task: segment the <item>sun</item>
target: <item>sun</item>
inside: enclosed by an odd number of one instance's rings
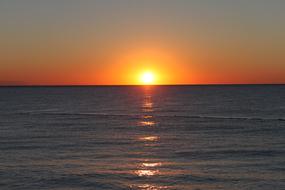
[[[140,76],[140,81],[144,84],[146,85],[153,84],[155,80],[155,75],[151,72],[150,71],[142,73],[141,78]]]

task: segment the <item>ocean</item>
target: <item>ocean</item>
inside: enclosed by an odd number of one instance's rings
[[[216,85],[212,86],[121,86],[99,87],[94,86],[84,87],[0,87],[0,190],[122,190],[126,189],[151,190],[216,190],[220,189],[239,190],[278,190],[285,189],[285,85]]]

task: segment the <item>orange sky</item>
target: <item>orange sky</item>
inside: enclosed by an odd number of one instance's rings
[[[42,2],[29,0],[25,3],[5,1],[0,3],[0,85],[118,85],[141,84],[140,78],[143,72],[149,71],[153,72],[155,76],[154,84],[218,84],[279,83],[285,83],[285,33],[284,14],[285,3],[281,1],[249,1],[231,2],[223,0],[219,0],[215,3],[209,0],[203,2],[178,0],[140,1],[123,0],[119,1],[89,1],[83,2],[63,0],[59,2]]]

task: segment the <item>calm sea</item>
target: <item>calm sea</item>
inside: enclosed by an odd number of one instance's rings
[[[145,190],[200,190],[204,189],[255,190],[277,190],[285,189],[285,85],[243,85],[239,86],[169,86],[133,87],[0,87],[0,190],[111,190],[132,189]]]

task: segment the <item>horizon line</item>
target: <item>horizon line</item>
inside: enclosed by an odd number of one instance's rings
[[[257,85],[255,86],[262,85],[285,85],[285,83],[216,83],[212,84],[154,84],[150,85],[130,84],[121,84],[107,85],[103,85],[93,84],[95,85],[89,84],[60,84],[56,85],[42,84],[30,84],[12,85],[8,85],[10,84],[4,85],[0,85],[0,87],[130,87],[157,86],[252,86]]]

